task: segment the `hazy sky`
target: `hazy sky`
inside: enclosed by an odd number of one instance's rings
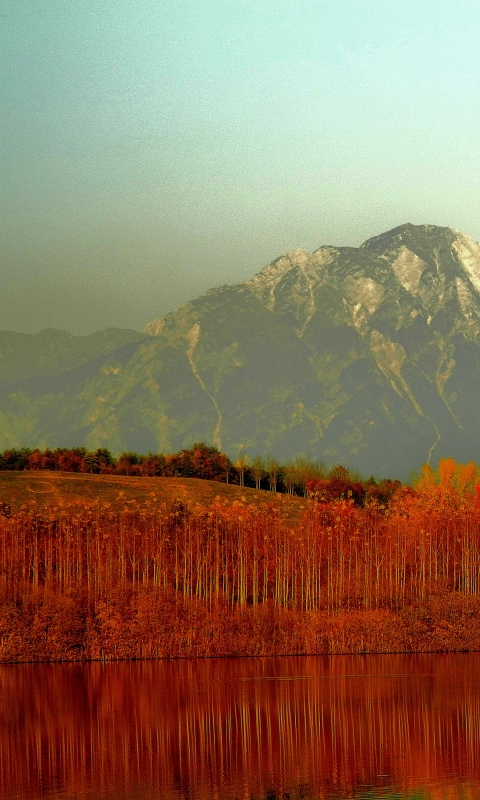
[[[324,243],[358,245],[365,239],[404,222],[449,225],[480,240],[480,3],[475,0],[223,0],[3,0],[0,11],[1,197],[0,328],[34,333],[45,327],[59,327],[80,335],[109,326],[143,328],[145,324],[213,286],[246,279],[283,252],[300,247],[313,249]]]

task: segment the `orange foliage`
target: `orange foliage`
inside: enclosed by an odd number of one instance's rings
[[[474,461],[464,465],[458,464],[451,458],[447,458],[440,461],[437,470],[433,470],[429,464],[422,466],[421,475],[415,485],[416,491],[420,493],[424,501],[434,504],[440,502],[442,506],[449,504],[455,506],[466,503],[471,503],[480,476]]]
[[[480,522],[477,502],[475,465],[459,465],[447,458],[436,471],[424,468],[415,490],[399,488],[387,510],[374,498],[363,509],[356,506],[351,498],[310,503],[300,521],[290,526],[275,505],[253,506],[239,500],[230,505],[218,499],[209,507],[159,503],[155,497],[142,506],[131,500],[120,513],[98,504],[42,511],[34,506],[0,516],[0,659],[124,657],[265,652],[275,642],[273,652],[360,652],[364,649],[419,649],[471,649],[480,645],[480,630],[464,621],[475,613],[480,586]],[[271,628],[282,631],[275,640]],[[461,618],[464,634],[457,636]]]

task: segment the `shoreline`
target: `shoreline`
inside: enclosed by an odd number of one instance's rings
[[[396,611],[385,609],[329,614],[323,611],[305,612],[270,606],[230,610],[220,607],[208,611],[197,601],[175,602],[171,592],[144,592],[131,596],[127,605],[110,602],[108,611],[99,602],[97,614],[88,612],[78,598],[50,596],[29,609],[10,604],[0,607],[0,664],[37,663],[74,663],[213,658],[270,657],[475,652],[480,651],[480,598],[451,593],[427,599]],[[120,609],[126,617],[120,621]]]

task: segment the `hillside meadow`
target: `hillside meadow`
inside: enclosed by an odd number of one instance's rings
[[[64,512],[69,509],[102,508],[104,512],[124,511],[133,505],[145,509],[160,503],[167,507],[177,501],[193,506],[209,507],[215,500],[223,501],[228,505],[238,501],[258,507],[266,505],[278,508],[284,517],[297,520],[305,508],[307,501],[301,497],[275,493],[213,481],[194,478],[143,477],[56,472],[46,471],[0,472],[0,501],[14,513],[33,509],[51,512],[55,509]]]
[[[480,526],[477,467],[444,459],[436,472],[425,466],[414,490],[401,485],[385,506],[374,499],[359,506],[350,495],[329,500],[324,480],[305,498],[190,478],[156,478],[29,471],[0,472],[0,660],[4,662],[47,660],[62,661],[217,656],[480,650]]]

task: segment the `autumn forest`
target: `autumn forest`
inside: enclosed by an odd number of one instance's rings
[[[473,650],[480,649],[480,542],[479,475],[475,464],[461,465],[447,458],[435,470],[425,465],[411,488],[396,481],[362,480],[339,465],[327,472],[322,466],[299,462],[286,468],[262,463],[263,474],[259,477],[260,463],[232,465],[217,449],[200,446],[163,459],[162,470],[232,482],[227,495],[216,495],[207,504],[198,502],[193,492],[167,501],[152,488],[146,499],[126,498],[120,491],[115,505],[101,498],[65,502],[54,498],[42,506],[35,497],[16,506],[3,502],[0,511],[0,660],[5,661],[70,660],[206,656]],[[68,464],[83,473],[99,469],[102,455],[75,451],[10,451],[2,455],[2,468],[35,477],[39,469],[68,471]],[[134,486],[153,480],[140,471],[146,460],[130,455],[130,469],[137,469]],[[125,470],[126,459],[115,462],[105,450],[103,470]],[[99,482],[108,478],[97,473],[92,478]],[[266,479],[271,495],[261,489]],[[182,477],[186,488],[191,477]]]

